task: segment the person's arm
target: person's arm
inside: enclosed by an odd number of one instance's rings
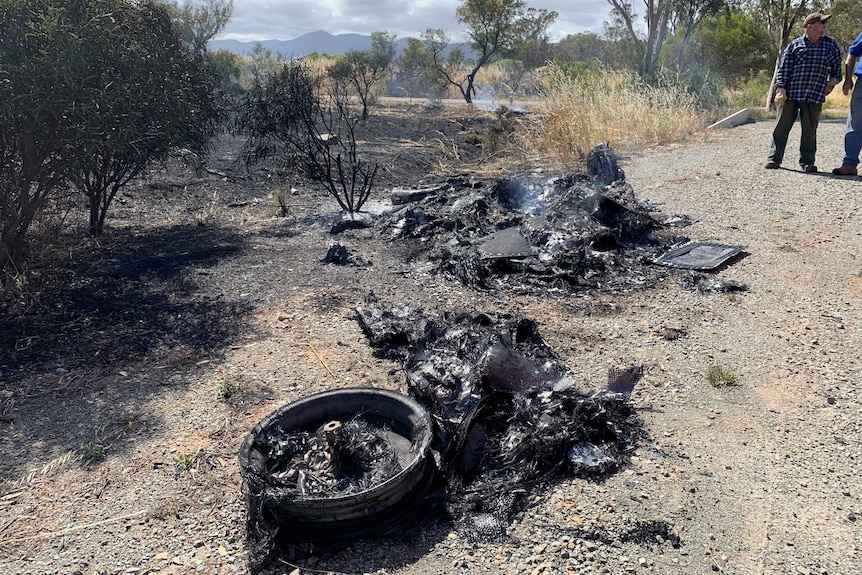
[[[781,55],[778,69],[775,76],[775,84],[771,102],[778,106],[783,106],[787,100],[787,82],[793,66],[793,54],[791,50],[793,43],[787,45]]]
[[[792,59],[791,48],[792,44],[789,44],[782,53],[778,69],[776,76],[776,80],[775,84],[776,88],[785,89],[787,88],[786,82],[792,68]]]
[[[844,95],[848,95],[853,88],[853,76],[859,57],[848,53],[845,63],[845,76],[842,91]]]

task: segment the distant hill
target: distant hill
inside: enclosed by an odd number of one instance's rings
[[[246,42],[231,40],[211,40],[208,46],[211,51],[223,49],[232,52],[243,55],[251,53],[257,43],[261,44],[263,48],[290,58],[299,58],[315,53],[332,55],[343,54],[351,50],[371,50],[371,36],[356,34],[343,34],[335,35],[322,31],[315,31],[291,40],[269,40]],[[407,42],[406,38],[396,40],[396,51],[400,54]],[[450,49],[462,45],[460,44],[451,44]]]

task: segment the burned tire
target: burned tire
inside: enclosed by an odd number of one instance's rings
[[[429,451],[433,435],[430,417],[424,409],[410,397],[390,391],[367,388],[348,388],[315,394],[281,407],[263,419],[247,436],[240,449],[239,460],[249,516],[249,536],[254,537],[256,532],[276,544],[312,543],[324,546],[385,534],[409,521],[418,511],[435,474],[435,462]],[[356,417],[384,432],[385,440],[397,456],[399,470],[388,478],[363,490],[345,495],[299,495],[295,489],[287,489],[270,474],[272,454],[266,440],[274,433],[313,433],[336,421],[346,421]]]

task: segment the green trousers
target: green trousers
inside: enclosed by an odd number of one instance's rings
[[[822,108],[822,103],[804,102],[789,100],[781,108],[773,134],[772,143],[769,153],[768,160],[780,164],[783,160],[789,135],[795,121],[799,117],[802,131],[800,143],[800,165],[815,165],[816,145],[816,133]]]

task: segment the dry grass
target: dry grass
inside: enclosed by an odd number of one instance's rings
[[[659,88],[647,85],[634,74],[622,72],[610,72],[599,76],[575,79],[562,77],[556,81],[544,100],[535,104],[534,110],[538,122],[522,142],[531,155],[545,158],[562,165],[573,165],[582,160],[585,153],[599,143],[608,142],[612,148],[620,152],[630,152],[651,146],[685,139],[703,127],[705,121],[697,114],[696,97],[676,88]]]
[[[849,109],[852,92],[845,96],[842,91],[842,87],[840,83],[827,97],[823,109],[822,116],[826,118],[845,118]]]

